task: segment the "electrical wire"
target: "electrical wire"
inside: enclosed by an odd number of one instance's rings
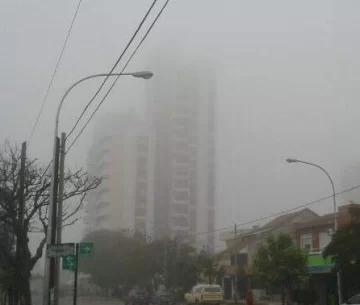
[[[144,22],[154,6],[158,0],[154,0],[152,4],[143,18],[142,21],[133,35],[132,40],[131,39],[127,46],[122,53],[111,70],[108,74],[106,78],[103,82],[99,89],[95,94],[94,96],[87,105],[78,119],[68,135],[67,135],[66,139],[68,138],[75,129],[78,123],[83,115],[94,99],[100,91],[106,81],[110,76],[110,75],[116,67],[119,62],[122,58],[127,49],[135,37],[142,26]],[[46,167],[43,173],[42,177],[44,177],[46,173],[49,169],[51,164],[52,164],[53,160],[51,160]],[[72,143],[66,152],[67,153],[71,148],[79,137],[81,135],[78,135],[74,141]],[[129,62],[130,61],[128,61],[125,67],[126,67]],[[137,49],[140,47],[138,44]],[[131,58],[133,57],[134,53],[133,53]],[[83,0],[80,0],[80,4],[81,2]],[[147,32],[146,37],[148,33],[149,32]],[[143,37],[142,42],[144,39]]]
[[[81,119],[89,107],[93,102],[100,92],[111,75],[114,71],[133,41],[142,27],[148,16],[152,10],[157,1],[158,0],[154,0],[144,16],[141,21],[125,48],[120,55],[111,69],[94,95],[84,108],[82,112],[76,121],[74,125],[68,134],[66,138],[66,139],[70,137],[79,123]]]
[[[332,198],[334,196],[332,195],[315,200],[311,201],[293,208],[287,209],[277,213],[272,214],[262,217],[249,221],[236,224],[238,226],[243,226],[255,223],[275,217],[301,209],[328,199]],[[202,235],[211,234],[222,231],[227,230],[234,227],[233,224],[232,226],[220,228],[212,231],[203,232],[199,232],[191,234],[180,236],[183,237]],[[335,197],[340,195],[356,189],[360,188],[360,184],[353,187],[344,190],[337,193],[335,193]]]
[[[104,102],[109,94],[110,93],[117,82],[121,75],[127,67],[147,37],[151,31],[161,15],[168,4],[170,0],[167,0],[164,4],[154,20],[137,46],[129,58],[121,71],[112,84],[100,102],[87,121],[73,141],[69,146],[69,147],[66,153],[70,150],[77,141],[95,115],[98,110]],[[71,133],[77,125],[75,124],[68,136],[69,137]]]
[[[82,0],[79,0],[74,14],[69,27],[67,34],[60,53],[56,64],[49,82],[40,108],[34,123],[32,129],[28,142],[29,143],[30,143],[32,139],[39,121],[42,114],[42,112],[47,100],[51,89],[54,82],[55,78],[56,75],[64,54],[67,44],[69,39],[78,14]]]

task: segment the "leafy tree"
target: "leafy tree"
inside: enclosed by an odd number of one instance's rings
[[[91,275],[95,283],[104,288],[115,287],[120,284],[128,288],[136,284],[144,286],[151,283],[160,284],[165,284],[164,274],[164,266],[166,265],[167,276],[166,283],[168,287],[181,287],[185,290],[189,290],[197,281],[197,267],[198,259],[194,251],[191,247],[184,245],[179,246],[175,240],[161,239],[147,242],[145,237],[140,234],[136,234],[130,235],[125,232],[118,232],[104,230],[93,232],[84,238],[84,241],[90,241],[96,244],[93,257],[84,259],[80,263],[80,270]],[[164,264],[165,248],[167,257],[167,264]]]
[[[197,278],[197,257],[194,249],[186,244],[180,244],[178,241],[166,239],[161,239],[159,240],[155,240],[147,245],[148,257],[149,261],[153,267],[152,271],[153,279],[157,274],[161,274],[163,279],[164,273],[164,258],[165,250],[166,248],[167,262],[166,266],[167,270],[167,278],[165,284],[169,287],[181,287],[186,291],[196,284]]]
[[[291,301],[291,291],[299,282],[303,281],[307,273],[307,254],[304,250],[300,249],[294,245],[290,236],[284,234],[280,234],[276,236],[272,235],[267,239],[266,243],[262,244],[258,250],[255,258],[254,265],[255,270],[263,281],[270,285],[277,285],[281,288],[282,302],[283,305],[285,304],[285,295],[287,295],[288,300]]]
[[[28,158],[26,161],[25,178],[25,189],[24,193],[25,213],[23,227],[18,219],[19,181],[20,159],[21,153],[19,147],[6,142],[0,150],[0,221],[8,230],[10,237],[17,240],[23,240],[20,249],[22,249],[20,260],[16,260],[13,249],[13,247],[1,247],[1,251],[0,256],[3,264],[10,270],[14,270],[15,286],[21,296],[22,304],[31,305],[30,282],[31,271],[42,255],[46,240],[45,238],[48,226],[47,212],[49,204],[49,199],[51,174],[38,164],[37,160]],[[84,170],[80,169],[74,172],[67,171],[65,175],[64,186],[64,203],[63,222],[64,226],[72,225],[77,219],[76,216],[81,209],[87,192],[97,187],[101,181],[96,178],[89,178]],[[31,253],[29,247],[29,232],[42,233],[44,237],[38,245],[34,254]]]
[[[150,276],[152,267],[149,263],[146,251],[146,243],[144,239],[138,236],[130,236],[124,232],[120,232],[105,230],[92,232],[84,238],[84,242],[93,242],[95,246],[94,256],[85,259],[80,262],[80,270],[91,275],[94,282],[102,288],[116,287],[120,284],[129,287],[135,284],[145,284]],[[138,283],[140,279],[144,283]]]
[[[226,273],[226,272],[223,266],[219,266],[216,273],[216,284],[221,285],[222,285],[222,280]]]
[[[345,297],[349,297],[360,289],[360,264],[360,208],[356,207],[353,207],[349,209],[351,221],[337,230],[333,236],[332,240],[329,245],[325,249],[323,255],[326,257],[331,257],[335,263],[335,271],[341,271]]]
[[[217,276],[219,268],[220,268],[217,263],[211,255],[205,251],[201,251],[198,257],[199,263],[200,272],[205,276],[209,279],[208,280],[209,284],[213,284],[213,283]]]

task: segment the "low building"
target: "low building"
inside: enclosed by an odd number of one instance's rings
[[[330,258],[324,258],[322,253],[331,241],[332,235],[334,231],[334,214],[330,213],[322,216],[316,219],[294,225],[294,233],[296,244],[301,248],[309,250],[308,263],[308,269],[311,276],[312,285],[316,292],[318,305],[329,304],[331,296],[337,295],[334,289],[336,286],[336,279],[334,274],[332,271],[334,265]],[[351,220],[349,209],[353,207],[360,207],[360,205],[351,203],[338,208],[337,219],[339,227],[348,224]]]
[[[260,244],[262,244],[270,234],[279,233],[285,233],[293,236],[294,232],[294,225],[297,224],[318,219],[320,216],[308,208],[296,212],[282,215],[274,219],[262,227],[254,227],[250,230],[246,230],[238,235],[232,242],[230,238],[228,241],[229,247],[225,250],[216,255],[219,265],[223,267],[226,273],[223,282],[223,286],[226,297],[234,295],[235,287],[235,277],[236,271],[243,274],[245,276],[238,277],[237,288],[240,297],[243,297],[245,293],[250,287],[252,271],[252,267],[256,253]]]

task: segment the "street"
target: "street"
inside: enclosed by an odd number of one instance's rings
[[[123,302],[119,300],[115,299],[103,298],[101,297],[92,296],[88,297],[79,297],[77,301],[77,305],[123,305]],[[73,301],[72,297],[66,297],[60,299],[60,304],[58,305],[72,305]],[[33,304],[36,305],[41,305],[42,303],[42,296],[33,296]]]

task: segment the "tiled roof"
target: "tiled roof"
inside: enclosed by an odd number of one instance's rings
[[[334,221],[334,214],[328,214],[324,215],[319,217],[319,218],[304,222],[294,224],[294,228],[298,229],[305,228],[320,226],[333,225]]]
[[[226,255],[241,251],[244,248],[250,243],[251,245],[252,241],[245,241],[241,239],[245,236],[255,235],[263,233],[267,231],[271,232],[271,231],[287,225],[296,217],[305,211],[309,211],[317,215],[309,209],[305,209],[291,213],[282,215],[274,219],[265,225],[259,228],[253,229],[243,234],[239,235],[239,241],[232,246],[221,252],[215,256],[219,258],[223,258],[225,254]]]
[[[317,215],[316,213],[311,210],[307,208],[306,208],[299,211],[282,215],[274,219],[268,223],[264,226],[261,228],[268,228],[275,229],[285,225],[289,223],[296,217],[300,215],[306,211],[309,212],[314,213],[312,214]]]

